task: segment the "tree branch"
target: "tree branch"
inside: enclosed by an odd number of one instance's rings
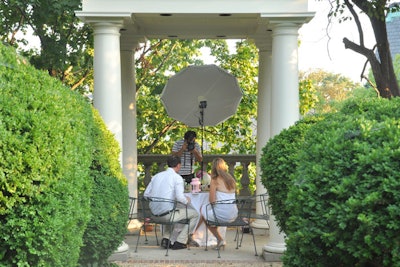
[[[365,56],[366,57],[370,60],[369,56],[370,56],[371,52],[373,55],[373,51],[369,49],[364,46],[359,45],[357,44],[345,37],[344,39],[343,37],[343,42],[345,46],[346,49],[350,49],[356,52]]]
[[[378,97],[380,97],[380,93],[376,86],[375,87],[375,83],[374,85],[369,78],[364,75],[362,75],[362,78],[364,78],[376,92]]]
[[[359,38],[360,46],[364,47],[364,35],[363,30],[359,17],[357,13],[354,9],[354,6],[348,1],[350,0],[344,0],[345,5],[347,6],[349,10],[353,17],[357,27],[359,35]]]
[[[74,84],[71,86],[71,90],[73,91],[84,82],[89,75],[90,72],[89,71],[85,71],[84,75]]]
[[[9,43],[13,46],[16,40],[16,36],[21,28],[22,28],[23,23],[25,18],[23,14],[21,14],[21,16],[18,24],[17,24],[18,26],[13,30],[11,35],[9,39]]]
[[[159,65],[155,70],[154,73],[155,71],[155,73],[159,71],[164,64],[165,62],[171,54],[175,47],[176,47],[176,42],[174,45],[170,47],[169,51],[167,53],[163,58]]]
[[[164,127],[159,133],[157,138],[145,149],[144,154],[150,153],[148,152],[157,144],[161,137],[171,128],[176,121],[177,120],[173,120],[173,121]]]

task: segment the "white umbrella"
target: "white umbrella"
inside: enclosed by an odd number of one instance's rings
[[[170,78],[165,86],[161,95],[161,100],[169,116],[185,124],[190,127],[207,126],[214,126],[224,121],[235,114],[242,97],[242,91],[238,84],[236,77],[216,65],[203,65],[199,66],[189,66]]]

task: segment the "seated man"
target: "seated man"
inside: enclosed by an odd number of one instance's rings
[[[180,157],[176,156],[170,156],[167,161],[168,169],[157,174],[152,178],[144,193],[144,197],[154,197],[175,200],[186,205],[190,204],[191,198],[184,196],[184,186],[182,177],[178,173],[181,167]],[[186,248],[189,241],[191,241],[188,235],[188,226],[189,228],[189,233],[193,233],[195,227],[199,217],[198,213],[193,209],[188,209],[187,212],[188,219],[190,220],[189,225],[185,224],[176,241],[172,246],[173,250]],[[169,212],[170,208],[162,206],[162,203],[151,203],[156,205],[151,205],[150,208],[154,215],[160,215],[161,220],[164,216],[166,221],[168,221],[171,215]],[[179,221],[186,218],[186,209],[179,209],[174,210],[174,221]],[[169,243],[170,229],[165,229],[161,245],[166,249]]]

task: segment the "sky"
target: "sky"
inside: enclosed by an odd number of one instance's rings
[[[365,82],[365,80],[361,81],[360,77],[366,60],[365,57],[349,49],[344,49],[343,38],[346,37],[356,43],[359,43],[358,31],[354,22],[355,21],[351,21],[340,23],[335,18],[331,24],[328,23],[329,1],[325,0],[309,0],[309,11],[316,12],[314,18],[308,23],[303,25],[299,30],[299,35],[300,45],[298,51],[298,66],[300,71],[308,72],[320,69],[347,77],[356,82]],[[371,27],[365,27],[370,25],[368,18],[364,15],[359,15],[364,28],[364,40],[366,47],[371,48],[375,45],[373,32]],[[203,49],[203,59],[206,64],[214,64],[214,58],[209,56],[208,49]],[[238,40],[227,40],[233,52],[235,49],[235,42]],[[366,68],[365,74],[368,74],[369,63]]]
[[[342,75],[351,79],[356,82],[361,82],[360,76],[366,60],[365,57],[349,49],[345,49],[342,40],[345,37],[359,44],[358,32],[354,21],[349,21],[344,23],[340,23],[334,19],[333,23],[328,26],[328,19],[327,15],[329,11],[329,5],[328,1],[309,0],[309,10],[316,12],[315,17],[308,23],[302,26],[299,32],[299,39],[301,43],[298,51],[299,61],[299,71],[306,71],[318,69],[322,69],[326,71]],[[372,48],[374,44],[374,38],[372,30],[369,26],[368,31],[364,32],[365,36],[365,43],[368,48]],[[371,25],[365,15],[362,21],[362,25]],[[366,75],[370,66],[368,65]]]

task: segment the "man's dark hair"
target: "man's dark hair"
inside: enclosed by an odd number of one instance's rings
[[[184,135],[184,139],[188,141],[192,141],[194,137],[195,139],[197,135],[196,136],[196,132],[192,131],[187,131]]]
[[[175,167],[179,164],[181,163],[181,161],[180,157],[176,156],[170,156],[169,158],[168,156],[167,163],[168,167],[174,168]]]

